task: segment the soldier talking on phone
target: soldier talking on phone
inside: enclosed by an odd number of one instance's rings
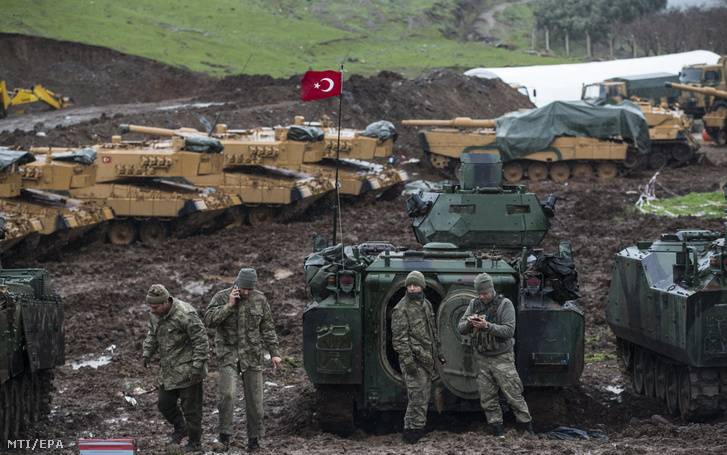
[[[255,289],[257,282],[257,272],[251,268],[242,268],[233,286],[216,293],[209,304],[205,313],[204,322],[207,327],[216,329],[215,340],[215,350],[219,367],[219,385],[220,397],[218,405],[220,434],[216,449],[227,450],[233,430],[233,417],[236,398],[237,376],[242,375],[244,390],[247,425],[248,450],[261,450],[258,439],[265,434],[263,418],[263,342],[270,353],[274,370],[278,367],[281,361],[278,350],[278,341],[269,304],[264,294]]]
[[[523,386],[516,369],[514,361],[514,336],[516,325],[516,315],[513,303],[502,295],[495,292],[492,276],[483,272],[474,279],[474,287],[478,297],[471,300],[458,325],[459,332],[464,335],[469,334],[471,338],[477,370],[477,382],[481,405],[495,437],[504,437],[504,427],[502,411],[500,406],[498,390],[502,392],[509,403],[521,428],[530,435],[534,435],[530,413],[522,394]]]

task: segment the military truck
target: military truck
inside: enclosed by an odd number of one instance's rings
[[[647,161],[651,148],[648,124],[642,110],[632,102],[625,101],[616,106],[602,107],[594,106],[582,101],[556,101],[542,108],[510,113],[496,119],[479,120],[461,117],[450,120],[402,120],[403,125],[435,127],[418,133],[420,145],[430,163],[447,178],[458,178],[459,156],[461,152],[478,152],[499,154],[503,163],[504,176],[507,181],[513,183],[527,177],[531,180],[544,180],[549,177],[557,181],[564,181],[572,176],[589,177],[595,174],[601,179],[610,179],[639,165],[641,161]]]
[[[363,414],[406,409],[407,396],[396,354],[392,346],[391,311],[405,294],[405,278],[413,269],[422,272],[426,280],[425,294],[436,314],[436,324],[447,366],[438,368],[434,381],[433,406],[440,411],[480,411],[471,339],[457,331],[458,322],[474,295],[473,280],[479,273],[486,272],[493,277],[496,291],[512,300],[516,308],[517,322],[515,353],[518,372],[526,388],[552,391],[577,384],[584,365],[584,316],[574,302],[580,296],[570,241],[560,240],[558,253],[546,254],[538,247],[550,228],[549,217],[553,216],[557,197],[552,195],[542,202],[522,187],[503,185],[501,163],[497,154],[463,153],[459,185],[445,185],[442,193],[420,193],[407,198],[406,205],[417,241],[423,245],[423,250],[410,250],[382,241],[371,241],[345,247],[341,244],[329,246],[327,239],[319,237],[314,240],[314,252],[304,260],[305,279],[313,299],[303,313],[303,358],[305,371],[316,389],[316,414],[323,429],[342,434],[350,433]]]
[[[50,397],[54,367],[65,364],[64,316],[62,300],[53,290],[49,273],[43,269],[0,269],[0,446],[8,448],[8,441],[18,440],[43,416],[50,412]],[[0,216],[0,226],[5,221]],[[0,229],[0,237],[5,232]]]
[[[664,105],[670,107],[674,105],[678,100],[680,92],[665,86],[666,82],[679,83],[679,75],[667,73],[653,73],[648,74],[610,78],[602,82],[583,85],[581,99],[593,104],[604,103],[616,103],[634,98],[644,99],[654,106]]]
[[[726,78],[727,68],[727,56],[721,56],[716,64],[696,64],[683,67],[679,74],[679,81],[672,81],[684,85],[700,88],[711,88],[716,90],[727,91],[727,82]],[[706,93],[697,92],[681,88],[681,92],[678,100],[679,106],[686,114],[691,116],[696,119],[701,119],[705,114],[709,112],[711,104],[714,100]],[[673,88],[679,88],[674,85]]]
[[[716,144],[723,146],[727,145],[727,91],[719,90],[708,87],[699,87],[681,84],[671,84],[672,87],[677,88],[685,92],[699,93],[705,96],[706,112],[702,116],[704,127],[710,137],[712,137]]]
[[[610,290],[607,298],[605,313],[607,322],[616,337],[618,358],[624,370],[631,378],[633,388],[636,393],[663,400],[671,413],[680,414],[686,420],[698,420],[723,413],[727,406],[727,335],[727,307],[724,303],[727,299],[727,252],[725,248],[725,233],[694,229],[683,229],[673,233],[662,234],[657,241],[639,241],[615,254]]]
[[[141,142],[121,141],[121,136],[114,136],[111,143],[98,144],[91,147],[98,156],[98,171],[93,185],[66,190],[72,197],[86,201],[103,204],[113,209],[115,216],[108,229],[107,239],[114,244],[130,244],[138,238],[143,242],[152,243],[161,241],[169,235],[184,236],[208,229],[216,229],[220,224],[227,224],[239,216],[234,213],[243,204],[238,196],[209,188],[202,188],[166,181],[165,178],[181,178],[191,174],[205,175],[221,173],[222,163],[221,147],[216,140],[174,138],[164,143],[149,144]],[[51,148],[50,152],[73,152],[68,148]]]

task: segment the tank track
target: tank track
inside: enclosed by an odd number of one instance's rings
[[[680,415],[684,420],[699,421],[722,414],[727,410],[727,368],[702,368],[686,365],[619,338],[617,344],[617,354],[622,372],[631,379],[631,388],[636,393],[663,400],[671,413]]]
[[[0,443],[1,447],[7,447],[7,441],[19,439],[39,420],[50,413],[50,409],[53,373],[50,369],[31,372],[27,370],[7,380],[0,385]]]

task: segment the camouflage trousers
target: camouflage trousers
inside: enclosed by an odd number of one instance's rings
[[[244,397],[247,422],[247,438],[259,438],[265,435],[263,416],[263,383],[262,371],[247,370],[241,373],[244,387]],[[219,377],[219,387],[220,399],[218,403],[219,417],[219,433],[229,435],[234,434],[233,420],[236,401],[237,378],[240,373],[238,366],[225,366],[220,368]]]
[[[202,435],[203,393],[203,381],[187,387],[178,389],[165,390],[163,385],[159,386],[158,408],[166,420],[176,428],[183,426],[185,419],[189,429],[189,439],[193,441],[199,441]],[[181,404],[181,410],[178,402],[178,400]]]
[[[481,407],[485,412],[487,420],[490,425],[503,424],[502,410],[499,401],[498,389],[504,395],[513,411],[518,422],[530,422],[531,418],[528,407],[523,397],[523,386],[515,367],[513,350],[498,355],[490,357],[475,353],[475,357],[477,368],[477,381]]]
[[[404,429],[420,429],[425,427],[427,410],[431,392],[432,372],[425,369],[420,366],[418,374],[413,376],[406,373],[404,365],[400,364],[407,391],[408,402],[404,420]]]

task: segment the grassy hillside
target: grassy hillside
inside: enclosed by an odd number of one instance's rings
[[[187,0],[4,0],[0,6],[0,32],[24,34],[101,46],[221,77],[230,74],[269,74],[275,77],[288,77],[309,70],[339,69],[342,63],[347,74],[370,75],[382,70],[392,70],[414,77],[426,68],[447,68],[462,70],[480,66],[514,66],[563,63],[561,59],[545,59],[520,52],[497,49],[483,43],[464,41],[467,25],[478,11],[472,5],[495,5],[503,1],[425,0],[369,0],[365,2],[337,0],[211,0],[207,2],[191,2]],[[529,22],[524,6],[516,6],[511,21],[528,30]],[[529,32],[517,33],[506,39],[517,46],[524,46]]]

